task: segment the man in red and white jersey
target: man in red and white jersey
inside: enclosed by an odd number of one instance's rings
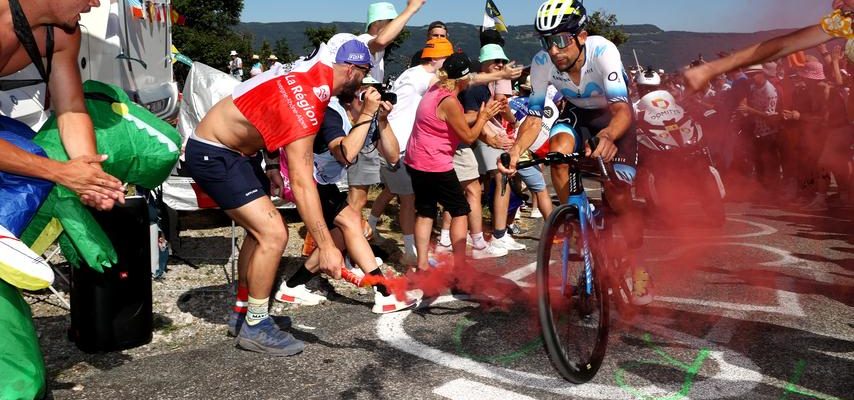
[[[281,148],[287,157],[291,183],[300,216],[319,247],[321,270],[334,278],[338,278],[343,261],[341,253],[335,246],[325,223],[313,174],[313,142],[331,97],[354,92],[371,69],[371,55],[367,45],[354,40],[343,44],[334,55],[320,50],[315,57],[296,63],[290,71],[277,67],[240,84],[230,96],[217,103],[202,120],[186,147],[186,167],[196,182],[233,220],[245,228],[247,232],[239,257],[238,301],[229,321],[230,330],[237,335],[237,345],[243,349],[283,356],[297,354],[303,350],[305,344],[279,328],[285,319],[274,321],[268,315],[269,299],[278,266],[288,238],[285,224],[269,197],[270,182],[258,163],[252,160],[263,149],[276,154]],[[273,185],[280,188],[283,183],[280,175]]]

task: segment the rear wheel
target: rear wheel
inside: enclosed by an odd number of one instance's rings
[[[539,314],[545,346],[551,361],[562,377],[573,383],[584,383],[593,378],[600,367],[606,351],[608,332],[608,299],[603,293],[598,262],[601,258],[597,254],[590,258],[592,264],[592,292],[586,289],[587,276],[584,266],[584,259],[581,255],[578,209],[574,206],[562,205],[553,211],[544,227],[538,250],[537,285],[539,304]]]

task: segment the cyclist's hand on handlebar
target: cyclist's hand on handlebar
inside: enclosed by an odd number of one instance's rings
[[[614,142],[611,138],[607,131],[608,128],[604,128],[597,136],[599,139],[599,143],[595,150],[590,149],[586,144],[586,149],[585,154],[589,157],[596,158],[601,156],[604,162],[611,162],[616,155],[618,150]]]
[[[497,165],[499,172],[505,175],[511,176],[516,173],[516,166],[518,162],[519,158],[519,153],[511,149],[508,153],[504,153],[509,155],[510,161],[507,167],[505,167],[501,160],[500,156],[497,161]]]

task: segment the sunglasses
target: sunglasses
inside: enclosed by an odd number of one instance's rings
[[[571,45],[574,41],[575,35],[568,33],[558,33],[558,34],[541,37],[540,39],[542,47],[547,51],[549,51],[553,45],[559,49],[563,49]]]
[[[369,67],[364,67],[354,64],[349,64],[352,66],[356,69],[360,70],[360,71],[364,72],[365,75],[369,75],[371,70],[371,68]]]

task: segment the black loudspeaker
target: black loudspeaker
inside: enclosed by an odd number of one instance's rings
[[[106,268],[102,274],[86,266],[72,268],[71,301],[71,325],[68,336],[82,351],[91,353],[116,351],[148,344],[152,338],[152,293],[149,212],[146,200],[141,197],[128,197],[123,205],[117,204],[111,211],[101,212],[89,209],[110,239],[118,255],[118,263],[111,268]]]

